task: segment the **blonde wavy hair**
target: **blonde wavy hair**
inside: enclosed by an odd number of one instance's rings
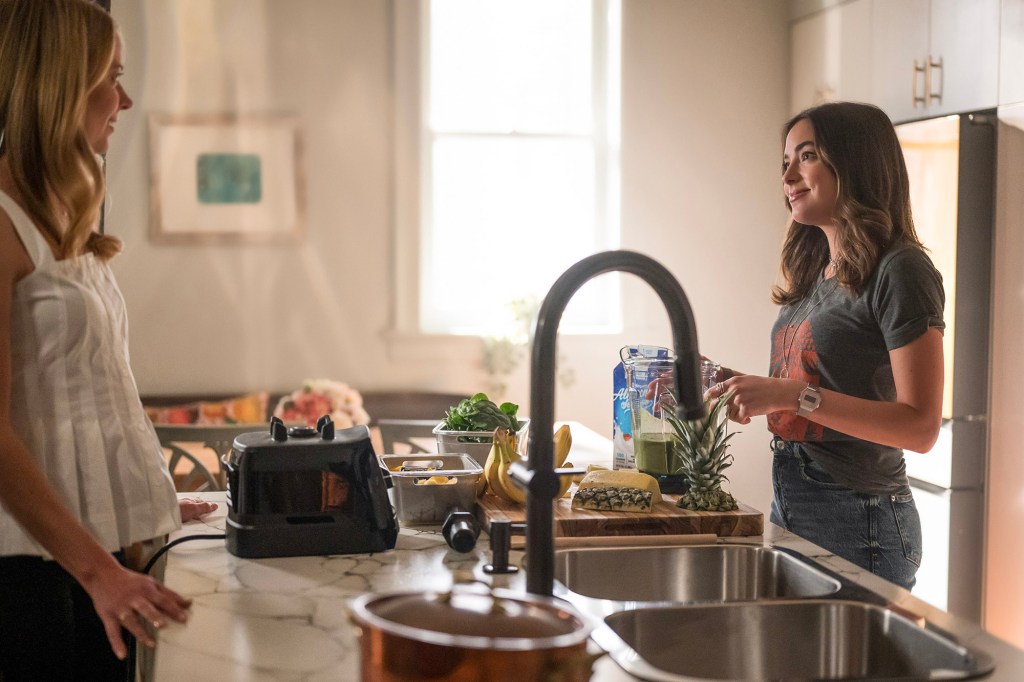
[[[891,121],[882,110],[872,105],[849,102],[831,102],[805,110],[788,121],[783,129],[783,141],[798,121],[807,120],[813,127],[817,154],[837,179],[836,247],[842,258],[837,260],[836,278],[840,285],[857,295],[861,293],[886,250],[894,244],[901,243],[924,249],[915,230],[910,204],[909,179],[901,146]],[[778,304],[792,303],[806,297],[830,259],[829,246],[824,232],[816,226],[805,225],[791,220],[782,250],[781,268],[784,284],[773,288],[772,301]]]
[[[105,191],[103,170],[85,135],[84,125],[89,95],[107,74],[114,58],[117,26],[108,13],[88,0],[0,0],[0,131],[4,131],[0,154],[7,157],[15,186],[21,195],[24,209],[50,240],[56,244],[61,258],[73,257],[87,251],[106,261],[121,250],[121,240],[96,232]]]

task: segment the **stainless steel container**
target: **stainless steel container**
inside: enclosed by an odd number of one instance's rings
[[[443,454],[439,455],[380,455],[381,464],[390,472],[393,484],[389,492],[399,523],[405,525],[443,522],[449,513],[456,509],[472,511],[476,499],[485,486],[482,467],[474,458],[464,454]],[[448,479],[442,482],[430,481],[434,477]]]
[[[438,453],[466,453],[481,463],[485,463],[493,442],[493,432],[459,431],[446,430],[442,421],[432,430],[437,439]],[[519,421],[520,427],[515,433],[515,449],[518,454],[525,457],[528,453],[529,419],[523,419]]]

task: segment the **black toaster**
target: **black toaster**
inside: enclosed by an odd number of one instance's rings
[[[368,428],[364,425],[336,431],[330,417],[320,417],[316,427],[298,426],[287,427],[278,417],[272,420],[268,432],[244,433],[234,440],[232,450],[222,458],[228,481],[228,514],[226,526],[226,545],[233,555],[249,558],[361,553],[382,551],[394,548],[398,533],[398,523],[387,493],[388,482],[373,449]]]

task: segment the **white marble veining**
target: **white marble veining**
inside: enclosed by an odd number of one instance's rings
[[[164,578],[170,587],[193,599],[190,622],[170,625],[159,633],[153,679],[162,682],[190,679],[209,682],[283,680],[310,682],[358,680],[360,661],[356,627],[347,620],[346,601],[362,593],[401,590],[447,590],[454,582],[477,578],[497,587],[525,590],[524,576],[487,576],[481,568],[491,560],[483,534],[475,551],[462,555],[448,548],[436,527],[402,528],[395,550],[373,554],[243,560],[228,553],[223,540],[185,542],[169,551]],[[904,612],[935,623],[968,645],[978,647],[994,657],[998,667],[988,680],[1024,680],[1024,654],[981,629],[929,606],[906,592],[767,523],[765,537],[730,538],[726,541],[790,547],[884,597]],[[219,509],[203,521],[188,524],[174,536],[222,533],[227,510],[223,492],[204,495],[221,503]],[[634,680],[606,656],[595,664],[593,682],[622,682]],[[523,552],[512,552],[513,564],[521,563]]]

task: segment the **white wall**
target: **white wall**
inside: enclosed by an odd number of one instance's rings
[[[680,279],[694,309],[701,352],[728,366],[746,372],[765,373],[768,367],[770,327],[777,311],[767,298],[778,268],[778,255],[786,220],[779,177],[782,126],[788,101],[787,31],[784,3],[662,1],[636,3],[624,2],[623,141],[623,245],[657,256]],[[766,425],[763,417],[742,428],[733,442],[736,462],[729,475],[737,497],[767,512],[770,495],[770,460]],[[664,314],[655,296],[632,279],[627,294],[639,313],[627,322],[628,341],[669,343]],[[605,356],[616,356],[610,347]]]
[[[416,352],[416,340],[394,338],[394,264],[390,1],[362,0],[112,0],[125,34],[129,60],[126,84],[137,101],[134,111],[124,114],[107,163],[112,198],[107,228],[125,239],[128,248],[114,263],[131,314],[133,365],[143,394],[289,390],[308,376],[332,377],[364,389],[413,388],[476,392],[485,383],[477,341],[453,338],[444,355]],[[701,351],[737,369],[761,373],[767,368],[769,328],[776,312],[767,297],[775,276],[785,217],[778,177],[782,127],[788,99],[787,6],[785,0],[625,0],[624,5],[622,246],[655,255],[679,278],[695,311]],[[224,113],[296,113],[304,123],[308,226],[304,242],[294,246],[155,246],[148,238],[148,145],[146,116],[150,113]],[[627,325],[622,337],[563,337],[560,348],[577,376],[573,386],[558,390],[558,418],[577,420],[610,434],[610,372],[623,343],[670,343],[666,317],[655,295],[636,279],[626,278]],[[733,490],[741,500],[766,511],[771,493],[765,420],[759,418],[734,440]],[[529,408],[526,363],[510,380],[508,396]]]
[[[117,0],[112,4],[126,35],[129,62],[127,84],[136,98],[136,109],[121,118],[132,121],[118,132],[108,163],[113,203],[107,225],[127,241],[126,253],[115,264],[132,317],[133,364],[142,393],[291,389],[308,376],[333,376],[361,386],[403,382],[381,354],[381,332],[388,326],[390,285],[390,184],[388,4],[374,1],[284,0]],[[296,113],[303,123],[308,225],[306,240],[299,246],[156,246],[148,240],[148,151],[146,116],[150,113],[222,113]],[[199,36],[181,50],[181,35]],[[412,381],[430,381],[430,375],[412,377]]]

